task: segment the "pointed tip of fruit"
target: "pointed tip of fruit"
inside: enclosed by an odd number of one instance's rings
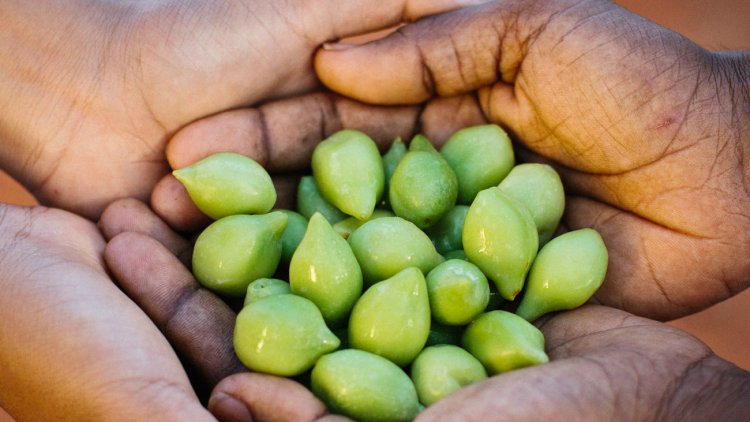
[[[265,215],[268,221],[268,226],[272,231],[280,236],[284,231],[287,225],[288,220],[288,216],[284,213],[279,211],[274,211]]]

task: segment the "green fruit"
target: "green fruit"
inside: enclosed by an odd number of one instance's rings
[[[283,280],[271,278],[260,278],[250,283],[247,288],[243,306],[246,306],[251,303],[266,297],[278,294],[286,294],[291,293],[289,283]]]
[[[451,326],[438,323],[433,320],[430,326],[430,331],[425,347],[444,344],[460,345],[463,332],[463,326]]]
[[[487,378],[487,373],[480,362],[464,349],[453,345],[438,345],[425,348],[413,362],[411,368],[411,378],[415,385],[420,402],[427,407],[462,387]]]
[[[430,141],[425,135],[421,134],[416,134],[412,139],[409,144],[409,151],[420,151],[433,152],[437,153],[438,152]]]
[[[533,321],[543,314],[554,311],[573,309],[582,305],[592,296],[601,285],[605,277],[608,263],[608,254],[607,249],[600,235],[594,229],[586,228],[569,232],[554,238],[541,249],[530,271],[525,292],[517,311],[518,315],[529,321]]]
[[[449,260],[440,264],[428,273],[426,277],[427,288],[432,316],[437,322],[447,325],[461,325],[468,324],[475,317],[484,311],[489,301],[489,284],[486,277],[478,267],[471,263],[463,260]]]
[[[384,188],[384,192],[388,192],[391,177],[396,167],[407,151],[406,147],[400,137],[397,137],[393,142],[386,153],[382,157],[384,169],[385,183]],[[387,194],[382,197],[387,200]]]
[[[336,232],[321,214],[317,213],[311,217],[306,232],[291,260],[289,271],[291,291],[310,300],[318,306],[326,322],[331,325],[337,325],[345,319],[362,292],[362,273],[355,257],[348,243]]]
[[[470,204],[478,193],[487,188],[498,185],[511,170],[515,163],[515,159],[511,142],[506,132],[496,125],[491,124],[470,127],[462,129],[454,133],[446,142],[440,151],[455,173],[458,180],[458,204]]]
[[[524,319],[512,313],[500,310],[496,310],[482,314],[469,324],[465,330],[462,340],[463,347],[480,361],[490,375],[494,375],[511,370],[548,362],[548,357],[544,351],[544,336],[536,327]]]
[[[463,249],[460,249],[456,250],[450,251],[443,253],[443,256],[445,260],[454,259],[461,259],[467,261],[468,261],[468,258],[465,253]]]
[[[382,159],[379,150],[373,140],[363,133],[355,130],[341,130],[317,145],[312,156],[312,169],[313,175],[322,195],[332,204],[345,213],[360,219],[368,219],[372,213],[383,192],[385,179]]]
[[[419,353],[425,345],[429,333],[430,323],[430,309],[424,276],[418,268],[410,267],[390,278],[375,284],[365,291],[352,310],[349,322],[349,342],[351,347],[371,352],[384,357],[401,366],[409,364]]]
[[[281,294],[267,297],[245,306],[237,316],[234,334],[234,348],[241,362],[251,370],[282,376],[292,376],[300,374],[312,367],[319,357],[336,349],[340,343],[338,338],[327,328],[317,307],[307,299],[291,294]]]
[[[333,225],[334,230],[341,235],[344,239],[348,239],[352,232],[368,221],[384,217],[390,217],[394,216],[393,212],[381,209],[375,209],[370,217],[365,220],[361,220],[354,217],[350,217],[338,222]]]
[[[281,237],[282,249],[281,262],[288,265],[296,249],[304,236],[308,223],[308,219],[294,211],[281,209],[280,211],[287,215],[288,219],[286,227]]]
[[[436,248],[439,253],[445,254],[446,252],[463,249],[462,238],[462,234],[463,226],[469,207],[464,205],[457,205],[452,208],[434,225],[425,231],[431,239]]]
[[[287,216],[281,212],[275,211],[265,215],[238,215],[221,218],[210,225],[198,236],[194,247],[192,259],[192,268],[195,278],[206,288],[227,296],[241,297],[246,294],[248,284],[259,278],[269,277],[273,275],[280,260],[281,252],[281,237],[287,223]]]
[[[438,254],[428,236],[412,223],[399,217],[384,217],[369,221],[358,228],[350,236],[348,241],[361,267],[366,284],[371,284],[391,277],[408,267],[416,266],[425,274],[445,259]]]
[[[420,410],[417,394],[412,381],[403,370],[391,362],[377,355],[359,350],[349,349],[335,352],[320,358],[312,371],[311,380],[311,388],[315,395],[325,402],[332,412],[345,415],[361,422],[378,421],[410,421],[416,417]]]
[[[185,187],[191,199],[202,212],[213,219],[218,219],[226,216],[238,214],[260,214],[268,212],[276,202],[276,192],[270,176],[262,166],[252,159],[239,154],[231,153],[216,153],[187,167],[176,170],[172,173]]]
[[[458,187],[457,179],[451,168],[442,156],[438,152],[422,151],[409,151],[401,160],[395,170],[390,181],[389,196],[389,202],[395,214],[412,222],[420,228],[430,227],[443,217],[455,204]]]
[[[321,213],[332,225],[337,222],[349,217],[342,212],[324,198],[320,192],[315,180],[312,176],[303,176],[300,180],[297,191],[297,209],[299,213],[308,219],[317,212]]]
[[[551,239],[561,219],[565,206],[565,195],[562,183],[559,176],[551,166],[544,164],[528,163],[515,166],[499,185],[504,192],[524,205],[530,213],[533,219],[539,235],[539,246],[543,245]]]
[[[531,216],[524,206],[504,193],[499,187],[492,187],[480,192],[470,207],[465,220],[462,237],[465,252],[470,261],[478,266],[495,284],[502,297],[512,301],[522,289],[526,275],[536,255],[538,246],[538,235]]]

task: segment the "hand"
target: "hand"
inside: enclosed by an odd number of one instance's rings
[[[94,224],[70,213],[41,207],[25,208],[0,204],[0,310],[0,405],[18,420],[176,420],[211,421],[211,416],[201,405],[176,354],[148,317],[113,284],[105,270],[102,258],[105,242]]]
[[[358,100],[378,104],[416,104],[440,96],[461,96],[476,107],[485,118],[509,129],[521,145],[557,167],[570,194],[564,223],[571,228],[594,227],[602,234],[611,254],[607,280],[595,297],[602,303],[658,319],[670,319],[695,312],[741,291],[749,284],[750,261],[739,258],[750,253],[747,149],[750,145],[750,89],[745,76],[750,68],[749,55],[707,52],[683,38],[605,1],[553,0],[534,2],[510,0],[491,3],[428,18],[400,28],[397,34],[359,47],[338,45],[319,52],[315,66],[322,81],[333,90]]]
[[[550,363],[505,373],[465,387],[425,410],[416,420],[453,420],[472,421],[495,420],[525,421],[532,420],[714,420],[738,421],[745,419],[750,407],[747,397],[750,392],[750,374],[719,358],[706,346],[689,334],[655,321],[637,317],[615,309],[591,305],[573,311],[560,313],[545,321],[540,327],[545,336]]]
[[[68,209],[93,219],[114,199],[131,196],[147,199],[157,181],[169,171],[163,155],[167,139],[185,124],[219,112],[268,100],[317,90],[319,86],[312,69],[312,52],[325,41],[394,25],[406,20],[479,1],[473,0],[410,1],[394,0],[385,2],[357,1],[272,2],[255,0],[127,2],[64,0],[42,8],[23,0],[5,1],[0,23],[0,138],[6,142],[0,153],[0,166],[23,183],[42,203]],[[261,128],[262,114],[241,115],[248,121],[225,131],[242,130],[252,123]],[[319,97],[315,104],[320,112],[333,110],[330,97]]]

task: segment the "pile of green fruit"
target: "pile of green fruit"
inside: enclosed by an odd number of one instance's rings
[[[509,370],[547,362],[543,335],[531,322],[545,313],[575,308],[585,303],[604,281],[608,253],[598,232],[588,228],[555,235],[566,202],[560,178],[550,166],[539,164],[516,164],[510,139],[498,125],[482,125],[459,130],[437,151],[425,136],[417,135],[407,146],[398,138],[384,155],[365,133],[344,129],[317,145],[312,157],[312,176],[303,176],[298,186],[296,210],[272,210],[277,196],[269,174],[255,161],[233,153],[220,153],[174,172],[201,211],[216,220],[202,232],[195,243],[192,266],[195,277],[203,286],[228,297],[245,297],[236,321],[234,344],[237,355],[250,370],[283,376],[309,374],[311,390],[333,410],[359,420],[411,420],[419,411],[465,385]]]

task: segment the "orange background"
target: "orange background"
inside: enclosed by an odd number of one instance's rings
[[[750,16],[750,2],[743,0],[663,0],[657,1],[635,0],[620,0],[619,3],[631,10],[685,35],[707,48],[723,50],[730,49],[750,51],[750,27],[747,23]],[[671,322],[670,324],[692,333],[707,344],[720,356],[750,371],[750,288],[744,292],[734,297],[697,314]],[[0,171],[0,201],[25,205],[35,204],[34,198],[12,179]],[[0,408],[0,422],[13,421],[10,417],[4,414]]]

